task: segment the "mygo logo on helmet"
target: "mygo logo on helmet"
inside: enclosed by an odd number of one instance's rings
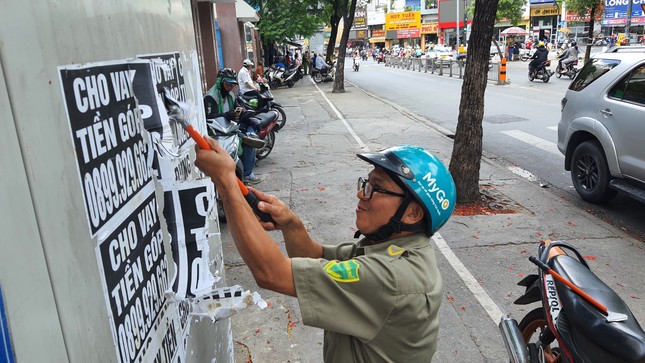
[[[424,191],[427,193],[434,194],[434,198],[440,203],[442,209],[445,210],[450,206],[450,202],[446,197],[446,192],[437,186],[436,179],[433,177],[431,172],[429,172],[423,176],[422,179],[427,182],[429,189]]]

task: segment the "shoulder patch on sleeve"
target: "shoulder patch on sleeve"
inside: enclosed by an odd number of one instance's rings
[[[341,261],[333,260],[328,262],[324,267],[324,268],[327,273],[333,280],[341,282],[355,282],[360,280],[359,276],[358,271],[360,264],[353,259],[345,261]]]
[[[395,245],[390,245],[387,250],[388,254],[391,256],[397,256],[401,254],[406,251],[405,249]]]

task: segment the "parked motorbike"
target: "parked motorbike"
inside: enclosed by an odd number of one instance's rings
[[[331,74],[332,67],[326,67],[328,68],[324,68],[321,70],[316,69],[318,68],[313,68],[312,71],[312,76],[313,80],[317,83],[333,81],[333,77]]]
[[[529,68],[528,77],[531,82],[535,79],[539,79],[546,83],[549,81],[552,72],[549,68],[551,64],[550,59],[533,68],[529,64]]]
[[[275,89],[282,86],[286,86],[290,88],[294,86],[296,81],[299,79],[298,72],[299,67],[294,67],[287,69],[283,67],[277,66],[271,66],[268,72],[264,72],[271,88]]]
[[[224,148],[234,161],[236,165],[236,176],[241,180],[244,174],[244,169],[243,164],[240,158],[242,151],[242,140],[244,136],[243,132],[240,130],[240,126],[237,122],[230,120],[225,116],[219,116],[211,119],[207,119],[208,132],[209,136],[216,140],[221,147]],[[216,199],[219,221],[226,224],[226,216],[221,199],[217,193]]]
[[[560,62],[558,62],[555,73],[557,78],[563,77],[561,76],[564,75],[568,76],[571,80],[574,79],[578,71],[577,67],[576,67],[578,64],[578,60],[575,60],[575,61],[568,65],[565,71],[560,66]]]
[[[278,112],[277,129],[281,129],[285,124],[287,120],[286,113],[281,105],[273,100],[273,95],[268,84],[264,82],[258,82],[261,91],[250,91],[243,94],[238,94],[238,102],[247,110],[261,113],[271,111],[269,110],[274,110]]]
[[[257,135],[261,140],[265,141],[265,145],[257,150],[256,157],[258,160],[265,159],[271,152],[275,144],[275,139],[278,128],[279,111],[274,110],[270,110],[266,112],[256,113],[251,113],[244,116],[246,118],[243,124],[249,124],[254,126]]]
[[[359,71],[360,63],[360,59],[356,58],[355,58],[353,60],[353,70],[355,71]]]
[[[593,273],[580,253],[572,246],[564,242],[545,241],[541,243],[538,249],[538,257],[529,257],[530,261],[539,267],[537,275],[528,275],[517,284],[526,288],[525,293],[514,302],[519,305],[540,302],[541,306],[529,312],[518,324],[516,320],[506,317],[502,317],[499,327],[512,362],[537,363],[569,362],[610,363],[645,362],[645,333],[626,304],[615,292]]]

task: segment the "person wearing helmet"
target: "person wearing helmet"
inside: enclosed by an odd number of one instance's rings
[[[237,73],[233,70],[229,68],[223,68],[218,73],[215,85],[208,91],[204,97],[205,113],[208,125],[208,120],[225,114],[235,113],[235,109],[240,106],[237,102],[234,92],[234,88],[238,85],[237,77]],[[253,170],[255,165],[256,151],[256,147],[263,147],[264,141],[258,138],[255,132],[255,126],[246,122],[249,118],[242,117],[239,122],[246,127],[246,136],[243,138],[242,153],[241,157],[244,168],[244,172],[243,179],[245,183],[251,185],[257,184],[262,180],[254,175]],[[228,117],[237,118],[239,115],[233,116]]]
[[[579,51],[576,41],[572,41],[567,49],[558,57],[560,63],[561,73],[566,73],[568,65],[569,65],[578,59]]]
[[[399,146],[376,152],[361,153],[356,156],[374,166],[365,179],[359,177],[357,187],[356,225],[358,241],[324,246],[314,241],[307,231],[303,222],[279,198],[254,190],[260,210],[271,215],[275,223],[258,221],[236,184],[232,159],[211,139],[207,139],[213,150],[198,150],[195,164],[212,179],[224,203],[224,208],[229,219],[228,225],[239,252],[260,287],[298,298],[304,324],[324,329],[323,357],[325,362],[429,362],[436,350],[439,325],[438,313],[442,298],[442,280],[429,238],[447,222],[454,208],[456,199],[455,185],[448,170],[435,155],[417,146]],[[289,257],[284,255],[265,230],[281,230]]]
[[[547,61],[548,57],[548,50],[547,50],[543,41],[541,41],[537,43],[537,48],[535,52],[535,53],[529,58],[533,60],[529,63],[529,68],[532,72],[534,70],[545,62]]]
[[[240,88],[239,90],[241,94],[245,94],[248,92],[256,91],[254,92],[260,91],[254,84],[250,71],[254,66],[253,62],[248,59],[243,61],[242,67],[240,70],[237,77]]]

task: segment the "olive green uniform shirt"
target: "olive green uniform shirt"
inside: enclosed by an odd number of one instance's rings
[[[442,280],[437,266],[434,252],[428,237],[420,233],[374,245],[365,245],[366,239],[362,239],[357,243],[347,243],[336,246],[324,246],[322,259],[292,258],[293,277],[304,324],[324,329],[324,361],[330,363],[366,362],[430,362],[435,351],[439,324],[437,315],[441,301]]]

